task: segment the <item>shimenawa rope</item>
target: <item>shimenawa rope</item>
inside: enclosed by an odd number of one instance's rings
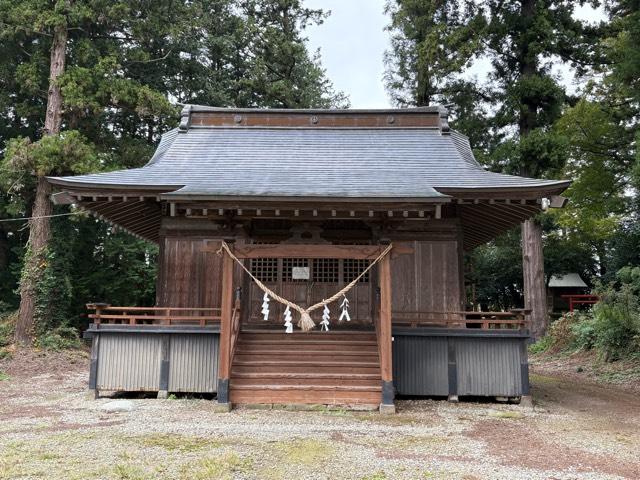
[[[380,254],[377,258],[370,263],[358,276],[338,292],[329,298],[315,304],[306,309],[278,295],[266,286],[257,278],[245,266],[233,253],[226,242],[222,241],[220,249],[216,252],[219,256],[225,251],[234,261],[238,263],[247,274],[251,277],[261,290],[262,290],[275,300],[299,312],[301,316],[297,326],[306,332],[314,328],[315,324],[310,316],[310,312],[329,304],[340,298],[356,285],[361,278],[376,264],[390,252],[394,245],[389,244]]]

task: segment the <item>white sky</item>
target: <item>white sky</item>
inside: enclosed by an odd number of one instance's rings
[[[385,108],[390,106],[383,82],[384,67],[383,62],[383,54],[389,47],[389,32],[384,31],[389,19],[383,14],[385,0],[304,0],[305,5],[310,8],[319,8],[332,13],[321,26],[310,26],[306,33],[309,39],[309,46],[312,51],[321,49],[322,63],[336,89],[345,93],[350,97],[351,108]],[[605,19],[602,9],[595,10],[588,5],[576,8],[576,17],[594,22]],[[490,63],[480,60],[472,68],[470,74],[476,76],[481,81],[486,77]],[[570,91],[574,91],[579,87],[573,82],[572,73],[568,69],[554,72],[562,77]]]
[[[349,95],[352,108],[384,108],[390,106],[384,87],[382,77],[384,72],[383,55],[388,46],[389,35],[384,29],[388,22],[383,12],[385,0],[304,0],[305,5],[310,8],[318,8],[332,12],[322,25],[308,27],[309,47],[313,52],[320,47],[323,64],[336,89]]]

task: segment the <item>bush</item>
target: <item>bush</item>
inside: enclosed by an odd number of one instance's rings
[[[74,327],[62,326],[53,330],[38,337],[36,342],[36,346],[45,349],[58,351],[60,350],[76,348],[80,348],[81,344],[81,341],[79,337],[78,332]]]
[[[17,311],[0,316],[0,359],[10,356],[10,351],[8,348],[13,342],[16,321],[17,321],[18,312]]]
[[[594,345],[600,352],[606,361],[615,361],[626,357],[640,355],[640,268],[625,267],[617,274],[620,281],[618,289],[611,285],[605,290],[600,293],[602,300],[593,308],[595,319],[594,330]]]
[[[596,346],[597,334],[596,320],[592,312],[588,312],[576,317],[576,322],[571,325],[571,331],[573,336],[572,343],[571,342],[573,348],[579,350],[591,350]]]

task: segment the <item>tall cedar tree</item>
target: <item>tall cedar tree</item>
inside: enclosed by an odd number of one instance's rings
[[[469,67],[472,60],[480,48],[479,37],[476,33],[482,26],[483,18],[479,15],[475,3],[470,1],[450,2],[439,0],[387,0],[385,11],[390,17],[390,23],[387,28],[391,35],[391,49],[385,53],[385,84],[393,103],[400,106],[426,106],[443,100],[452,88],[458,88],[460,72]]]
[[[0,97],[0,133],[6,148],[0,164],[1,195],[8,200],[0,213],[7,216],[39,215],[52,213],[43,177],[144,165],[161,134],[175,124],[177,108],[168,100],[224,106],[258,107],[263,106],[298,107],[347,106],[344,95],[334,92],[317,58],[308,53],[302,31],[310,23],[323,21],[323,12],[303,8],[300,1],[221,0],[171,1],[122,0],[12,1],[0,0],[0,34],[13,56],[1,59],[0,81],[9,88]],[[139,298],[149,298],[151,279],[144,271],[153,258],[153,249],[143,243],[121,237],[104,226],[84,228],[92,220],[62,219],[62,231],[71,237],[65,245],[48,245],[49,220],[40,218],[31,223],[28,254],[22,271],[21,310],[17,339],[28,342],[34,333],[34,319],[46,331],[48,319],[39,317],[61,306],[55,293],[41,286],[68,284],[90,296],[131,295],[124,290],[101,291],[112,267],[118,264],[123,276],[142,281]],[[81,248],[74,255],[92,258],[99,272],[88,272],[80,265],[62,266],[70,248]],[[0,241],[0,260],[8,257],[9,242]],[[117,259],[126,253],[134,262],[140,269]],[[120,254],[113,255],[111,246],[124,241]],[[50,88],[55,98],[49,102],[43,92]],[[44,115],[47,103],[52,106],[53,115]],[[39,203],[34,200],[40,184],[39,198],[48,200]],[[78,241],[79,237],[88,233],[94,238]],[[37,288],[37,278],[49,279]],[[103,268],[102,281],[96,277]],[[49,77],[56,64],[55,76]]]

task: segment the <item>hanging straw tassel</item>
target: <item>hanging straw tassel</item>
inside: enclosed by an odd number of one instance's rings
[[[311,330],[315,327],[315,324],[311,318],[309,313],[306,310],[301,313],[300,321],[299,319],[298,326],[302,331],[307,332]]]

